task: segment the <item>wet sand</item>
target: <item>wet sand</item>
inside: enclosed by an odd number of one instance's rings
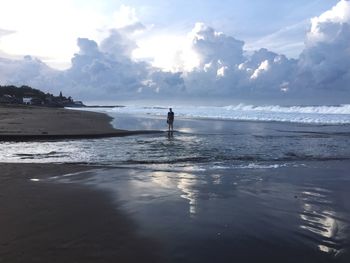
[[[109,198],[109,194],[89,187],[76,184],[61,184],[50,182],[41,182],[30,181],[31,178],[44,179],[49,177],[92,169],[87,167],[75,165],[31,164],[0,164],[0,206],[1,210],[0,223],[0,262],[89,262],[161,262],[156,255],[158,246],[152,241],[138,236],[136,232],[137,228],[130,218],[125,215],[118,209],[118,205]]]
[[[308,263],[350,263],[350,208],[348,204],[350,183],[348,175],[350,164],[344,161],[314,162],[300,165],[296,164],[274,169],[227,169],[219,173],[215,171],[182,172],[154,170],[116,169],[96,170],[88,176],[75,176],[62,178],[57,181],[66,184],[80,184],[110,192],[116,202],[121,202],[121,208],[136,222],[141,235],[161,243],[162,262],[174,263],[181,262],[247,262],[251,263],[260,262],[278,263],[283,262],[293,263],[297,262]]]
[[[114,129],[110,123],[112,118],[105,114],[92,112],[54,108],[39,107],[20,105],[16,105],[12,106],[8,105],[0,105],[0,140],[27,140],[50,139],[67,139],[94,138],[105,137],[124,136],[137,134],[152,133],[157,131],[131,131]]]
[[[184,173],[162,171],[108,168],[61,164],[0,164],[1,173],[0,178],[0,262],[175,262],[303,262],[307,263],[314,262],[349,262],[349,195],[348,162],[313,162],[305,166],[296,166],[271,169],[227,170],[219,176],[210,172]],[[61,175],[79,172],[71,177]],[[58,178],[48,180],[52,175]]]

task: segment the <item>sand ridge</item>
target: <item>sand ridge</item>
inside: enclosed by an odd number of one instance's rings
[[[19,140],[52,139],[60,139],[71,138],[75,139],[84,138],[93,138],[106,137],[123,136],[148,133],[153,133],[159,131],[131,131],[114,129],[110,123],[112,118],[105,114],[93,112],[55,108],[28,106],[19,105],[15,106],[9,105],[0,105],[0,140]]]

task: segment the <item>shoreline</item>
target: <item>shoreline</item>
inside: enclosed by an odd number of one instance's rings
[[[111,122],[113,118],[103,113],[75,110],[56,108],[51,108],[28,106],[18,106],[0,105],[0,141],[20,141],[43,140],[81,139],[87,139],[126,136],[144,134],[162,133],[162,131],[152,130],[138,130],[132,131],[113,128]]]
[[[164,133],[163,131],[153,130],[144,130],[134,131],[122,130],[118,130],[118,131],[110,133],[80,134],[26,134],[22,135],[10,134],[0,134],[0,141],[14,142],[19,141],[40,141],[63,140],[69,140],[90,139],[106,138],[113,137],[122,137],[135,135],[152,134],[159,134]]]

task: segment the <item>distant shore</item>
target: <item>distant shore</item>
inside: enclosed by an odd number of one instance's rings
[[[0,140],[4,141],[21,140],[60,139],[74,139],[125,136],[137,134],[153,133],[158,131],[131,131],[114,129],[110,123],[112,118],[105,114],[92,112],[55,108],[37,107],[33,106],[15,105],[0,105]]]

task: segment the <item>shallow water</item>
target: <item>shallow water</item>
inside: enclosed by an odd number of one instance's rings
[[[41,142],[0,142],[1,149],[0,162],[78,162],[116,166],[127,166],[166,170],[184,170],[188,169],[215,170],[234,168],[274,168],[293,165],[297,161],[299,166],[304,161],[316,160],[320,161],[335,160],[350,160],[350,125],[330,125],[285,123],[279,122],[262,122],[192,119],[176,119],[175,125],[176,133],[153,134],[91,140],[76,140]],[[148,115],[141,115],[119,114],[114,113],[113,125],[121,129],[166,129],[164,117]]]

